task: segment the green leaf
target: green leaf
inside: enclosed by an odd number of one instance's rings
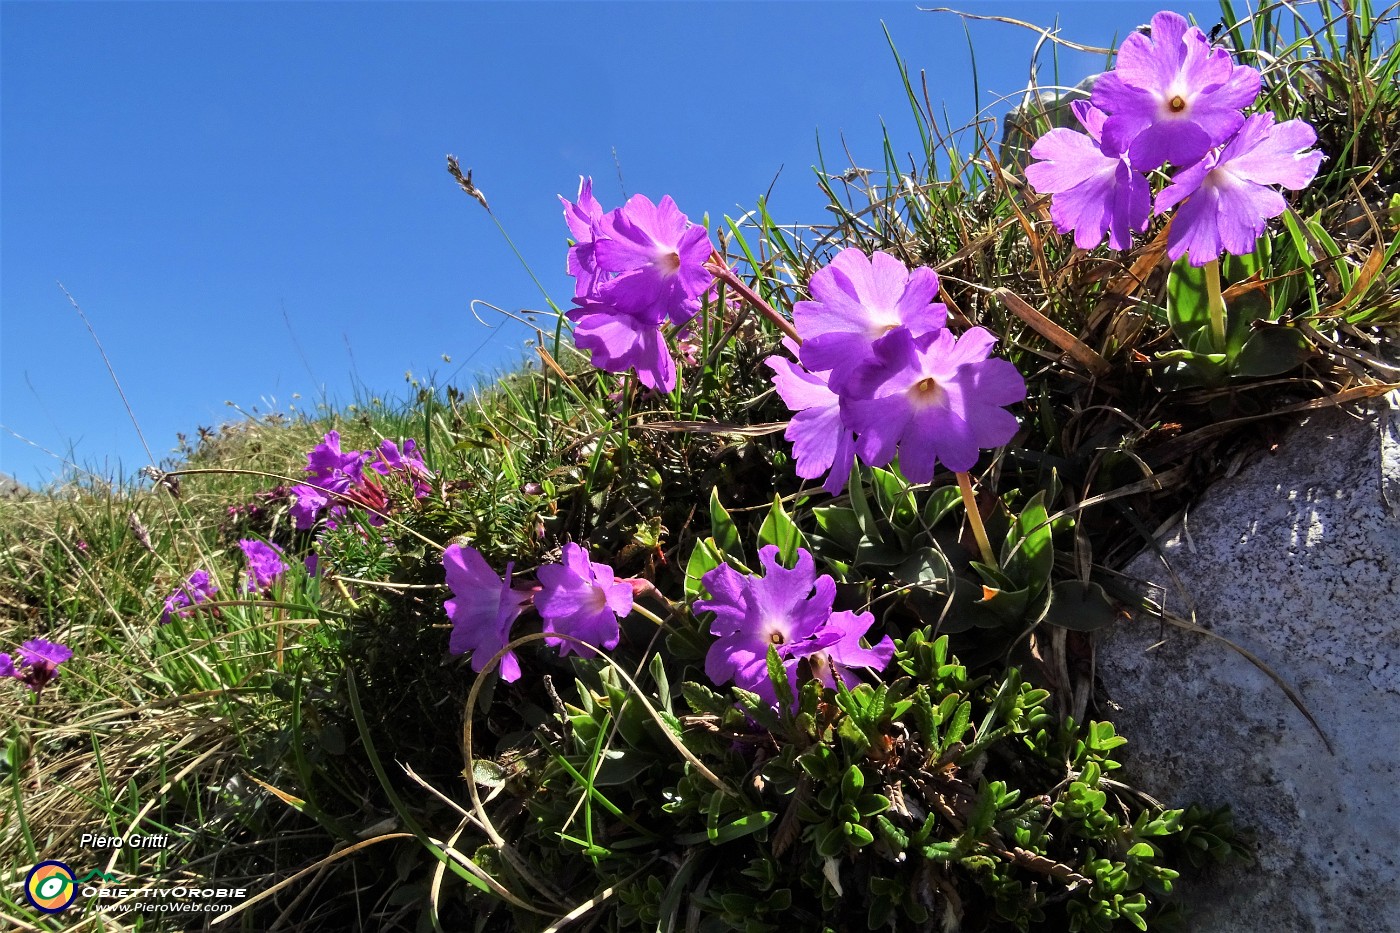
[[[780,561],[786,567],[791,568],[796,562],[798,549],[808,547],[805,538],[785,510],[780,496],[775,495],[773,504],[759,531],[758,535],[760,546],[776,545],[779,550]]]
[[[921,852],[924,858],[934,861],[947,861],[956,857],[958,853],[957,844],[952,842],[941,842],[923,846]]]
[[[720,502],[717,486],[711,492],[709,507],[712,537],[716,548],[725,555],[733,554],[741,561],[745,560],[738,532],[730,515]]]
[[[1202,331],[1209,332],[1210,321],[1204,268],[1191,266],[1187,257],[1183,256],[1173,264],[1167,278],[1167,310],[1168,324],[1184,347],[1191,336]]]
[[[766,810],[739,818],[720,828],[710,840],[716,844],[720,844],[758,832],[771,824],[776,817],[776,812]]]
[[[918,515],[917,504],[903,479],[895,473],[878,468],[872,468],[871,472],[873,489],[877,500],[887,518],[893,526],[907,529],[917,521]]]
[[[676,835],[673,840],[677,844],[685,846],[708,841],[714,844],[722,844],[757,832],[770,825],[776,816],[776,811],[762,811],[739,818],[724,825],[719,825],[717,817],[718,810],[711,809],[710,814],[711,827],[704,831]]]
[[[1261,324],[1250,334],[1234,361],[1233,374],[1238,376],[1261,377],[1277,375],[1293,369],[1311,356],[1311,346],[1302,333],[1294,327],[1278,324]]]
[[[703,575],[724,563],[717,551],[712,538],[696,541],[687,564],[684,590],[687,598],[692,599],[699,595],[703,588],[702,579]]]
[[[846,836],[854,846],[858,848],[868,845],[874,841],[874,837],[871,831],[858,823],[850,822],[846,822],[843,828]]]
[[[861,816],[866,818],[881,814],[889,810],[891,803],[889,798],[881,794],[863,794],[856,802],[856,807]]]
[[[1066,580],[1058,583],[1052,588],[1050,605],[1043,622],[1074,631],[1092,632],[1106,627],[1116,620],[1118,613],[1117,609],[1102,587],[1098,583],[1076,580]]]
[[[945,752],[956,743],[962,740],[970,726],[972,707],[970,701],[963,700],[958,705],[951,718],[946,724],[942,738],[939,744],[940,753]]]
[[[851,504],[864,539],[870,544],[883,544],[884,540],[878,522],[869,502],[858,465],[852,467],[852,474],[847,487]]]
[[[900,563],[894,572],[895,577],[903,583],[915,584],[932,589],[940,588],[939,584],[945,584],[952,578],[952,572],[943,553],[935,547],[923,547],[913,553]]]
[[[906,559],[907,552],[898,547],[863,539],[857,550],[853,566],[860,567],[889,567],[897,565]]]
[[[654,654],[648,665],[648,669],[657,688],[656,696],[660,699],[660,707],[667,713],[673,713],[672,700],[669,679],[665,669],[665,662],[661,653]]]
[[[814,509],[813,516],[823,534],[850,553],[855,554],[863,536],[861,528],[854,511],[850,509],[827,506]]]
[[[930,528],[934,527],[962,503],[961,492],[956,485],[940,487],[932,491],[924,507],[923,514],[923,521]]]
[[[848,802],[854,802],[859,798],[864,787],[864,774],[858,765],[852,764],[847,770],[842,780],[841,790],[842,798]]]
[[[604,753],[604,759],[591,783],[597,787],[625,785],[631,783],[654,763],[653,759],[634,750],[627,751],[614,750]]]
[[[832,828],[820,837],[817,847],[818,855],[824,858],[832,858],[841,852],[845,845],[845,838],[840,826]]]
[[[1028,587],[1017,589],[1001,589],[994,586],[983,584],[981,599],[974,602],[967,609],[973,614],[976,624],[982,627],[995,628],[1007,623],[1019,623],[1025,621],[1032,594]]]
[[[1040,490],[1027,504],[1009,531],[1002,553],[1001,564],[1011,578],[1029,589],[1032,594],[1039,593],[1048,583],[1054,562],[1054,555],[1049,517],[1045,504],[1045,492]]]
[[[787,671],[775,645],[769,644],[766,660],[767,674],[775,689],[775,694],[779,699],[779,709],[785,709],[789,708],[781,701],[785,698],[791,697],[792,691],[790,680]]]

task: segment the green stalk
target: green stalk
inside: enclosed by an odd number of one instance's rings
[[[1225,307],[1222,293],[1218,259],[1212,259],[1205,267],[1206,290],[1213,348],[1218,352],[1226,352]]]

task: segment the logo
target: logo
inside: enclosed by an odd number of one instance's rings
[[[24,889],[27,898],[34,907],[45,913],[59,913],[71,905],[77,894],[77,884],[71,868],[63,861],[45,861],[34,866],[27,875]]]

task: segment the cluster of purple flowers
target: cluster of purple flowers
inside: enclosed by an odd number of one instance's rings
[[[62,644],[42,639],[32,639],[24,642],[14,658],[9,653],[0,653],[0,678],[15,678],[37,693],[59,677],[58,666],[73,657],[72,650]]]
[[[611,651],[620,641],[620,619],[633,612],[634,580],[618,580],[610,565],[591,561],[585,548],[571,542],[563,546],[561,563],[542,566],[537,573],[539,586],[527,590],[512,585],[513,562],[508,563],[503,577],[495,573],[480,553],[469,545],[453,544],[446,549],[443,559],[447,583],[454,596],[444,604],[453,626],[448,649],[455,655],[471,653],[473,670],[480,672],[489,660],[511,640],[511,629],[516,619],[532,604],[542,619],[543,631],[573,638]],[[569,639],[549,636],[544,642],[558,649],[562,657],[574,652],[582,657],[593,657],[594,651]],[[514,652],[509,652],[500,661],[500,676],[510,683],[521,677],[519,662]]]
[[[1262,81],[1257,69],[1233,63],[1226,49],[1212,46],[1208,37],[1178,14],[1163,11],[1153,16],[1150,37],[1135,33],[1122,42],[1115,69],[1100,76],[1089,99],[1071,105],[1086,133],[1056,127],[1035,143],[1030,154],[1041,161],[1026,167],[1026,178],[1037,191],[1052,194],[1051,216],[1060,232],[1074,231],[1076,246],[1088,249],[1100,244],[1107,232],[1111,248],[1127,249],[1133,233],[1145,230],[1150,216],[1179,206],[1168,236],[1168,256],[1174,260],[1188,254],[1191,265],[1202,266],[1226,253],[1251,254],[1269,219],[1282,213],[1287,206],[1274,185],[1298,191],[1312,181],[1324,156],[1312,148],[1317,134],[1304,120],[1277,122],[1271,111],[1244,117],[1243,113],[1259,96]],[[1178,169],[1152,206],[1147,174],[1170,163]]]
[[[833,688],[838,675],[847,687],[857,684],[856,667],[882,671],[894,655],[894,644],[888,635],[871,648],[861,646],[861,639],[875,622],[870,612],[833,611],[836,586],[831,575],[816,576],[812,554],[799,548],[795,567],[787,570],[778,561],[779,548],[769,545],[759,552],[764,574],[745,576],[726,564],[709,571],[701,578],[711,598],[694,602],[694,610],[714,612],[711,631],[718,638],[706,655],[705,674],[718,686],[729,681],[777,706],[778,698],[767,668],[768,649],[775,648],[796,691],[798,662],[806,658],[815,676]]]
[[[212,599],[219,590],[206,570],[198,569],[189,575],[184,583],[165,599],[163,612],[160,618],[160,624],[167,624],[175,618],[189,618],[193,607]]]
[[[426,467],[413,439],[406,440],[402,448],[387,438],[375,449],[364,451],[341,451],[339,432],[330,431],[308,455],[306,471],[312,485],[295,485],[290,491],[294,501],[290,511],[296,529],[306,530],[315,526],[323,512],[328,512],[332,528],[337,517],[344,514],[347,502],[368,508],[370,524],[383,525],[383,514],[390,506],[383,487],[375,477],[399,476],[412,484],[414,498],[424,498],[430,493],[433,474]]]
[[[575,345],[590,352],[593,366],[616,374],[634,368],[641,383],[654,390],[672,391],[676,380],[675,364],[661,329],[667,323],[683,328],[700,309],[699,298],[710,288],[713,277],[704,267],[714,251],[705,227],[692,224],[668,195],[655,204],[643,195],[635,195],[622,207],[606,213],[592,193],[591,178],[582,178],[576,202],[560,197],[574,244],[567,254],[567,269],[576,279],[574,305],[566,315],[575,322]]]
[[[1002,407],[1023,400],[1027,388],[1011,362],[988,358],[996,337],[976,326],[955,337],[946,327],[947,308],[933,301],[940,283],[930,268],[907,269],[896,257],[878,252],[868,257],[857,248],[848,248],[812,276],[808,287],[812,300],[795,303],[793,317],[802,344],[787,343],[802,365],[779,355],[767,359],[777,391],[794,415],[784,436],[792,443],[799,477],[826,477],[824,488],[834,495],[843,489],[857,455],[868,465],[885,466],[898,454],[902,473],[912,482],[930,482],[938,462],[959,473],[972,469],[981,449],[1005,445],[1018,430],[1017,419]]]
[[[281,550],[274,545],[251,539],[242,539],[237,542],[246,559],[247,565],[244,589],[250,593],[267,591],[273,584],[287,569]]]

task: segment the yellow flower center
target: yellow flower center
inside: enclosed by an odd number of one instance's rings
[[[1168,104],[1169,109],[1174,113],[1180,113],[1186,109],[1187,103],[1183,97],[1179,94],[1172,97]]]

